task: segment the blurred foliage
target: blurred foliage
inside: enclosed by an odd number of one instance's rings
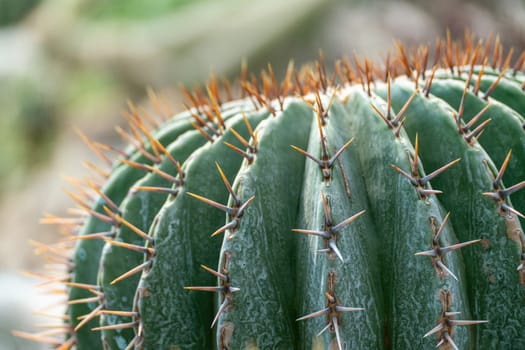
[[[0,26],[10,25],[15,23],[22,19],[26,15],[30,12],[33,7],[40,3],[41,0],[0,0]]]
[[[92,0],[83,4],[81,12],[90,17],[105,20],[128,19],[143,19],[155,17],[180,8],[191,3],[201,2],[204,0],[150,0],[146,1],[142,0]]]
[[[47,92],[43,90],[32,79],[2,79],[0,83],[3,87],[0,91],[0,104],[2,108],[0,122],[0,164],[4,165],[0,169],[0,194],[5,190],[4,186],[13,184],[5,180],[18,181],[23,181],[27,175],[26,172],[33,170],[45,161],[52,145],[58,123],[56,110],[55,99]]]

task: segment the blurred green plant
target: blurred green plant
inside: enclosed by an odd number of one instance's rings
[[[37,5],[42,1],[40,0],[0,0],[0,27],[13,24],[17,22],[23,18]]]
[[[198,2],[202,2],[202,0],[151,0],[147,1],[139,0],[92,0],[84,4],[85,10],[83,13],[88,16],[93,18],[109,20],[121,19],[143,19],[155,17],[180,8],[191,3],[194,4]]]
[[[30,79],[3,79],[0,83],[4,88],[0,90],[0,103],[2,110],[0,121],[0,138],[2,146],[0,150],[0,177],[1,181],[0,194],[17,179],[22,180],[30,172],[45,161],[52,145],[57,125],[56,108],[49,93],[42,89]]]

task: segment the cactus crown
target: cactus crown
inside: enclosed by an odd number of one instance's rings
[[[257,77],[242,69],[240,82],[232,85],[212,77],[205,90],[186,91],[186,112],[172,116],[160,99],[152,95],[155,117],[131,107],[129,131],[117,130],[131,145],[123,151],[83,138],[110,170],[93,166],[93,177],[73,183],[79,191],[69,194],[78,205],[72,218],[45,217],[42,221],[63,227],[66,237],[54,245],[37,244],[37,252],[66,268],[45,278],[50,284],[59,281],[68,297],[67,312],[58,332],[15,333],[63,349],[303,349],[400,349],[438,347],[442,349],[525,349],[525,263],[523,225],[525,217],[525,159],[525,51],[512,63],[512,50],[505,53],[498,39],[482,42],[468,35],[463,42],[437,40],[432,59],[429,45],[407,50],[401,45],[380,64],[358,57],[337,61],[329,74],[321,54],[318,63],[296,70],[290,66],[283,80],[278,82],[270,66]]]

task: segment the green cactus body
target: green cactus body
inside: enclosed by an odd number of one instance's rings
[[[104,290],[104,307],[109,310],[128,310],[132,308],[134,298],[140,275],[132,276],[116,283],[112,282],[131,269],[143,262],[143,254],[109,243],[105,244],[100,263],[101,269],[99,276],[100,287]],[[132,190],[121,205],[122,218],[139,230],[147,231],[152,224],[155,217],[165,201],[165,195],[157,192]],[[168,151],[173,158],[183,162],[196,148],[201,147],[205,140],[198,131],[192,131],[181,136],[169,146]],[[121,225],[116,230],[115,240],[138,246],[144,246],[144,238],[138,235],[129,226]],[[131,328],[120,332],[113,330],[102,330],[106,342],[114,342],[111,346],[117,346],[116,339],[126,346],[135,334]],[[135,183],[134,187],[138,188],[146,186],[155,187],[166,187],[171,185],[170,181],[155,173],[150,173]],[[121,323],[127,321],[125,318],[114,315],[106,314],[100,321],[101,326]],[[164,161],[160,164],[159,169],[169,174],[175,174],[177,170],[176,165],[171,162],[169,158],[165,157]],[[122,333],[120,338],[116,333]]]
[[[155,256],[153,266],[142,279],[138,288],[137,303],[144,330],[144,344],[146,348],[178,347],[192,349],[207,348],[211,347],[211,336],[209,332],[209,326],[213,318],[213,296],[205,294],[185,292],[183,287],[191,285],[206,285],[214,282],[213,276],[202,270],[199,265],[212,266],[216,265],[217,255],[221,241],[219,237],[209,238],[210,234],[224,221],[224,216],[218,211],[209,213],[209,207],[186,194],[198,192],[217,202],[226,202],[228,198],[228,190],[216,182],[220,177],[216,170],[216,161],[220,166],[226,177],[232,177],[238,171],[242,157],[232,157],[225,159],[220,156],[229,149],[223,142],[235,143],[236,138],[231,132],[232,128],[242,135],[249,135],[243,117],[239,114],[232,118],[230,127],[221,137],[194,153],[183,168],[185,178],[175,197],[168,200],[152,230],[155,241]],[[255,127],[261,119],[266,117],[268,113],[256,113],[247,117],[248,122]],[[157,327],[158,323],[168,323],[176,332],[164,333]],[[182,266],[169,276],[164,275],[165,266]],[[203,194],[202,190],[211,183],[215,183]],[[184,273],[191,269],[191,274]]]
[[[163,123],[157,131],[148,131],[139,119],[132,123],[132,144],[114,164],[106,184],[95,189],[95,200],[89,206],[76,196],[88,215],[74,229],[73,252],[67,284],[69,304],[65,339],[49,338],[45,333],[20,335],[53,343],[62,349],[381,349],[525,349],[525,242],[522,227],[525,208],[525,182],[525,77],[519,60],[514,70],[501,73],[501,53],[491,67],[485,66],[487,54],[467,46],[461,61],[472,65],[455,66],[449,49],[435,59],[448,65],[426,72],[426,50],[409,59],[402,48],[386,73],[370,64],[336,63],[334,78],[329,78],[322,63],[294,74],[290,69],[282,83],[277,83],[272,71],[240,84],[243,95],[226,103],[213,78],[207,93],[187,94],[191,108]]]
[[[144,239],[133,230],[148,231],[158,213],[166,200],[166,193],[162,193],[139,189],[144,188],[154,189],[172,186],[172,181],[158,173],[152,171],[134,184],[119,208],[123,219],[132,226],[127,226],[121,222],[114,227],[115,233],[113,240],[139,246],[144,246]],[[140,252],[136,252],[107,242],[104,248],[101,259],[101,268],[98,280],[100,288],[104,290],[104,308],[108,310],[130,310],[133,306],[133,302],[140,275],[138,274],[114,283],[114,281],[134,267],[143,263],[144,255]],[[177,174],[177,164],[173,161],[182,163],[198,148],[202,146],[207,140],[196,130],[191,130],[182,134],[169,144],[167,151],[171,157],[164,156],[162,161],[157,168],[167,174]],[[119,348],[125,348],[134,335],[133,330],[117,330],[110,329],[102,331],[105,343],[110,343]],[[125,317],[105,313],[100,322],[100,326],[108,326],[122,323],[128,321]],[[228,120],[239,111],[236,107],[224,111],[224,118]]]
[[[423,338],[419,329],[405,326],[408,320],[417,320],[429,323],[435,322],[434,315],[442,311],[438,290],[447,289],[452,293],[456,310],[462,312],[463,317],[469,317],[464,287],[449,278],[436,278],[436,270],[428,260],[414,254],[430,248],[433,226],[443,223],[443,214],[434,194],[423,195],[419,194],[417,188],[399,174],[392,174],[389,168],[392,163],[410,174],[411,163],[407,153],[414,157],[414,149],[403,130],[397,137],[371,107],[369,97],[359,91],[354,91],[348,100],[346,108],[353,117],[348,127],[356,134],[356,147],[365,177],[366,191],[371,204],[372,214],[382,243],[380,247],[384,288],[389,294],[385,303],[386,320],[390,325],[387,336],[393,348],[424,348],[432,345],[433,339]],[[452,254],[447,257],[447,267],[455,273],[462,274],[461,258]],[[452,229],[448,224],[441,235],[441,246],[447,246],[456,239]],[[458,330],[458,342],[468,343],[464,330]],[[387,108],[383,101],[376,97],[373,102],[380,108]],[[413,292],[423,297],[418,303],[412,298]],[[358,131],[368,129],[371,134],[363,134]],[[397,206],[399,202],[407,203],[402,207]],[[421,178],[426,175],[419,169]],[[399,317],[402,313],[405,317]]]
[[[517,217],[505,217],[499,214],[495,201],[487,201],[482,195],[486,188],[490,189],[493,181],[489,175],[495,168],[489,157],[478,143],[469,144],[458,132],[452,116],[453,110],[441,100],[417,96],[405,113],[406,118],[405,129],[413,139],[417,132],[421,140],[425,140],[421,148],[421,157],[424,164],[434,167],[450,160],[445,157],[461,158],[456,167],[451,168],[446,176],[438,177],[432,182],[444,192],[440,197],[443,204],[462,219],[452,221],[460,241],[482,239],[483,248],[474,253],[472,249],[464,250],[465,258],[469,262],[466,266],[467,275],[479,277],[472,279],[468,287],[471,300],[473,317],[490,321],[501,325],[500,329],[496,331],[487,325],[481,325],[476,328],[480,334],[476,339],[476,348],[492,349],[496,347],[510,348],[514,346],[521,347],[525,345],[520,337],[521,327],[514,327],[525,319],[525,310],[522,306],[525,295],[525,289],[520,283],[520,274],[508,268],[523,249],[511,239],[518,224]],[[400,101],[393,104],[394,109],[401,108],[403,102],[409,98],[413,90],[412,86],[400,85],[394,86],[393,101]],[[502,298],[495,295],[503,289],[507,290],[513,297]],[[505,310],[505,320],[499,318],[502,314],[492,313],[494,309]],[[451,195],[460,191],[466,195]],[[497,337],[494,332],[500,332]]]
[[[99,267],[87,262],[94,260],[100,261],[104,241],[100,239],[83,239],[78,241],[72,260],[76,268],[72,271],[71,282],[96,286]],[[104,186],[101,190],[115,205],[119,205],[124,199],[133,183],[144,177],[144,171],[122,164],[117,164],[114,171]],[[86,221],[78,235],[91,235],[97,233],[112,233],[113,228],[110,216],[108,218],[103,206],[110,206],[101,197],[92,208],[93,212]],[[160,130],[156,137],[160,143],[169,144],[180,135],[190,130],[189,120],[180,119]],[[90,320],[85,327],[81,327],[75,332],[77,337],[79,350],[83,348],[82,344],[86,344],[85,349],[89,349],[100,344],[100,335],[93,334],[90,329],[98,326],[97,317]],[[68,314],[72,321],[71,325],[76,328],[82,321],[79,317],[90,314],[101,305],[101,298],[93,300],[86,303],[70,304]],[[69,300],[80,300],[88,298],[94,298],[94,292],[72,285],[69,291]],[[135,152],[129,159],[142,164],[152,164],[141,152]]]

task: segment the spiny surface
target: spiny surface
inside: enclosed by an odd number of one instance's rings
[[[131,145],[123,151],[83,138],[110,169],[89,166],[95,172],[89,179],[71,180],[77,191],[69,193],[78,205],[72,218],[45,217],[44,222],[61,225],[67,236],[55,245],[36,244],[37,253],[66,267],[66,274],[43,276],[46,285],[60,283],[66,290],[68,305],[63,325],[37,333],[15,332],[21,336],[50,344],[61,349],[221,349],[362,348],[395,349],[437,347],[443,349],[525,349],[525,241],[521,226],[525,221],[525,134],[525,52],[512,63],[511,51],[506,55],[498,40],[478,41],[468,34],[463,42],[437,40],[431,65],[429,46],[407,49],[400,45],[381,65],[359,57],[335,62],[333,74],[326,71],[322,54],[317,64],[295,71],[291,65],[281,83],[277,81],[270,66],[258,79],[243,68],[241,81],[235,86],[212,77],[205,90],[184,91],[188,102],[187,111],[171,117],[161,99],[152,97],[154,111],[166,117],[159,121],[132,108],[129,131],[117,130]]]

